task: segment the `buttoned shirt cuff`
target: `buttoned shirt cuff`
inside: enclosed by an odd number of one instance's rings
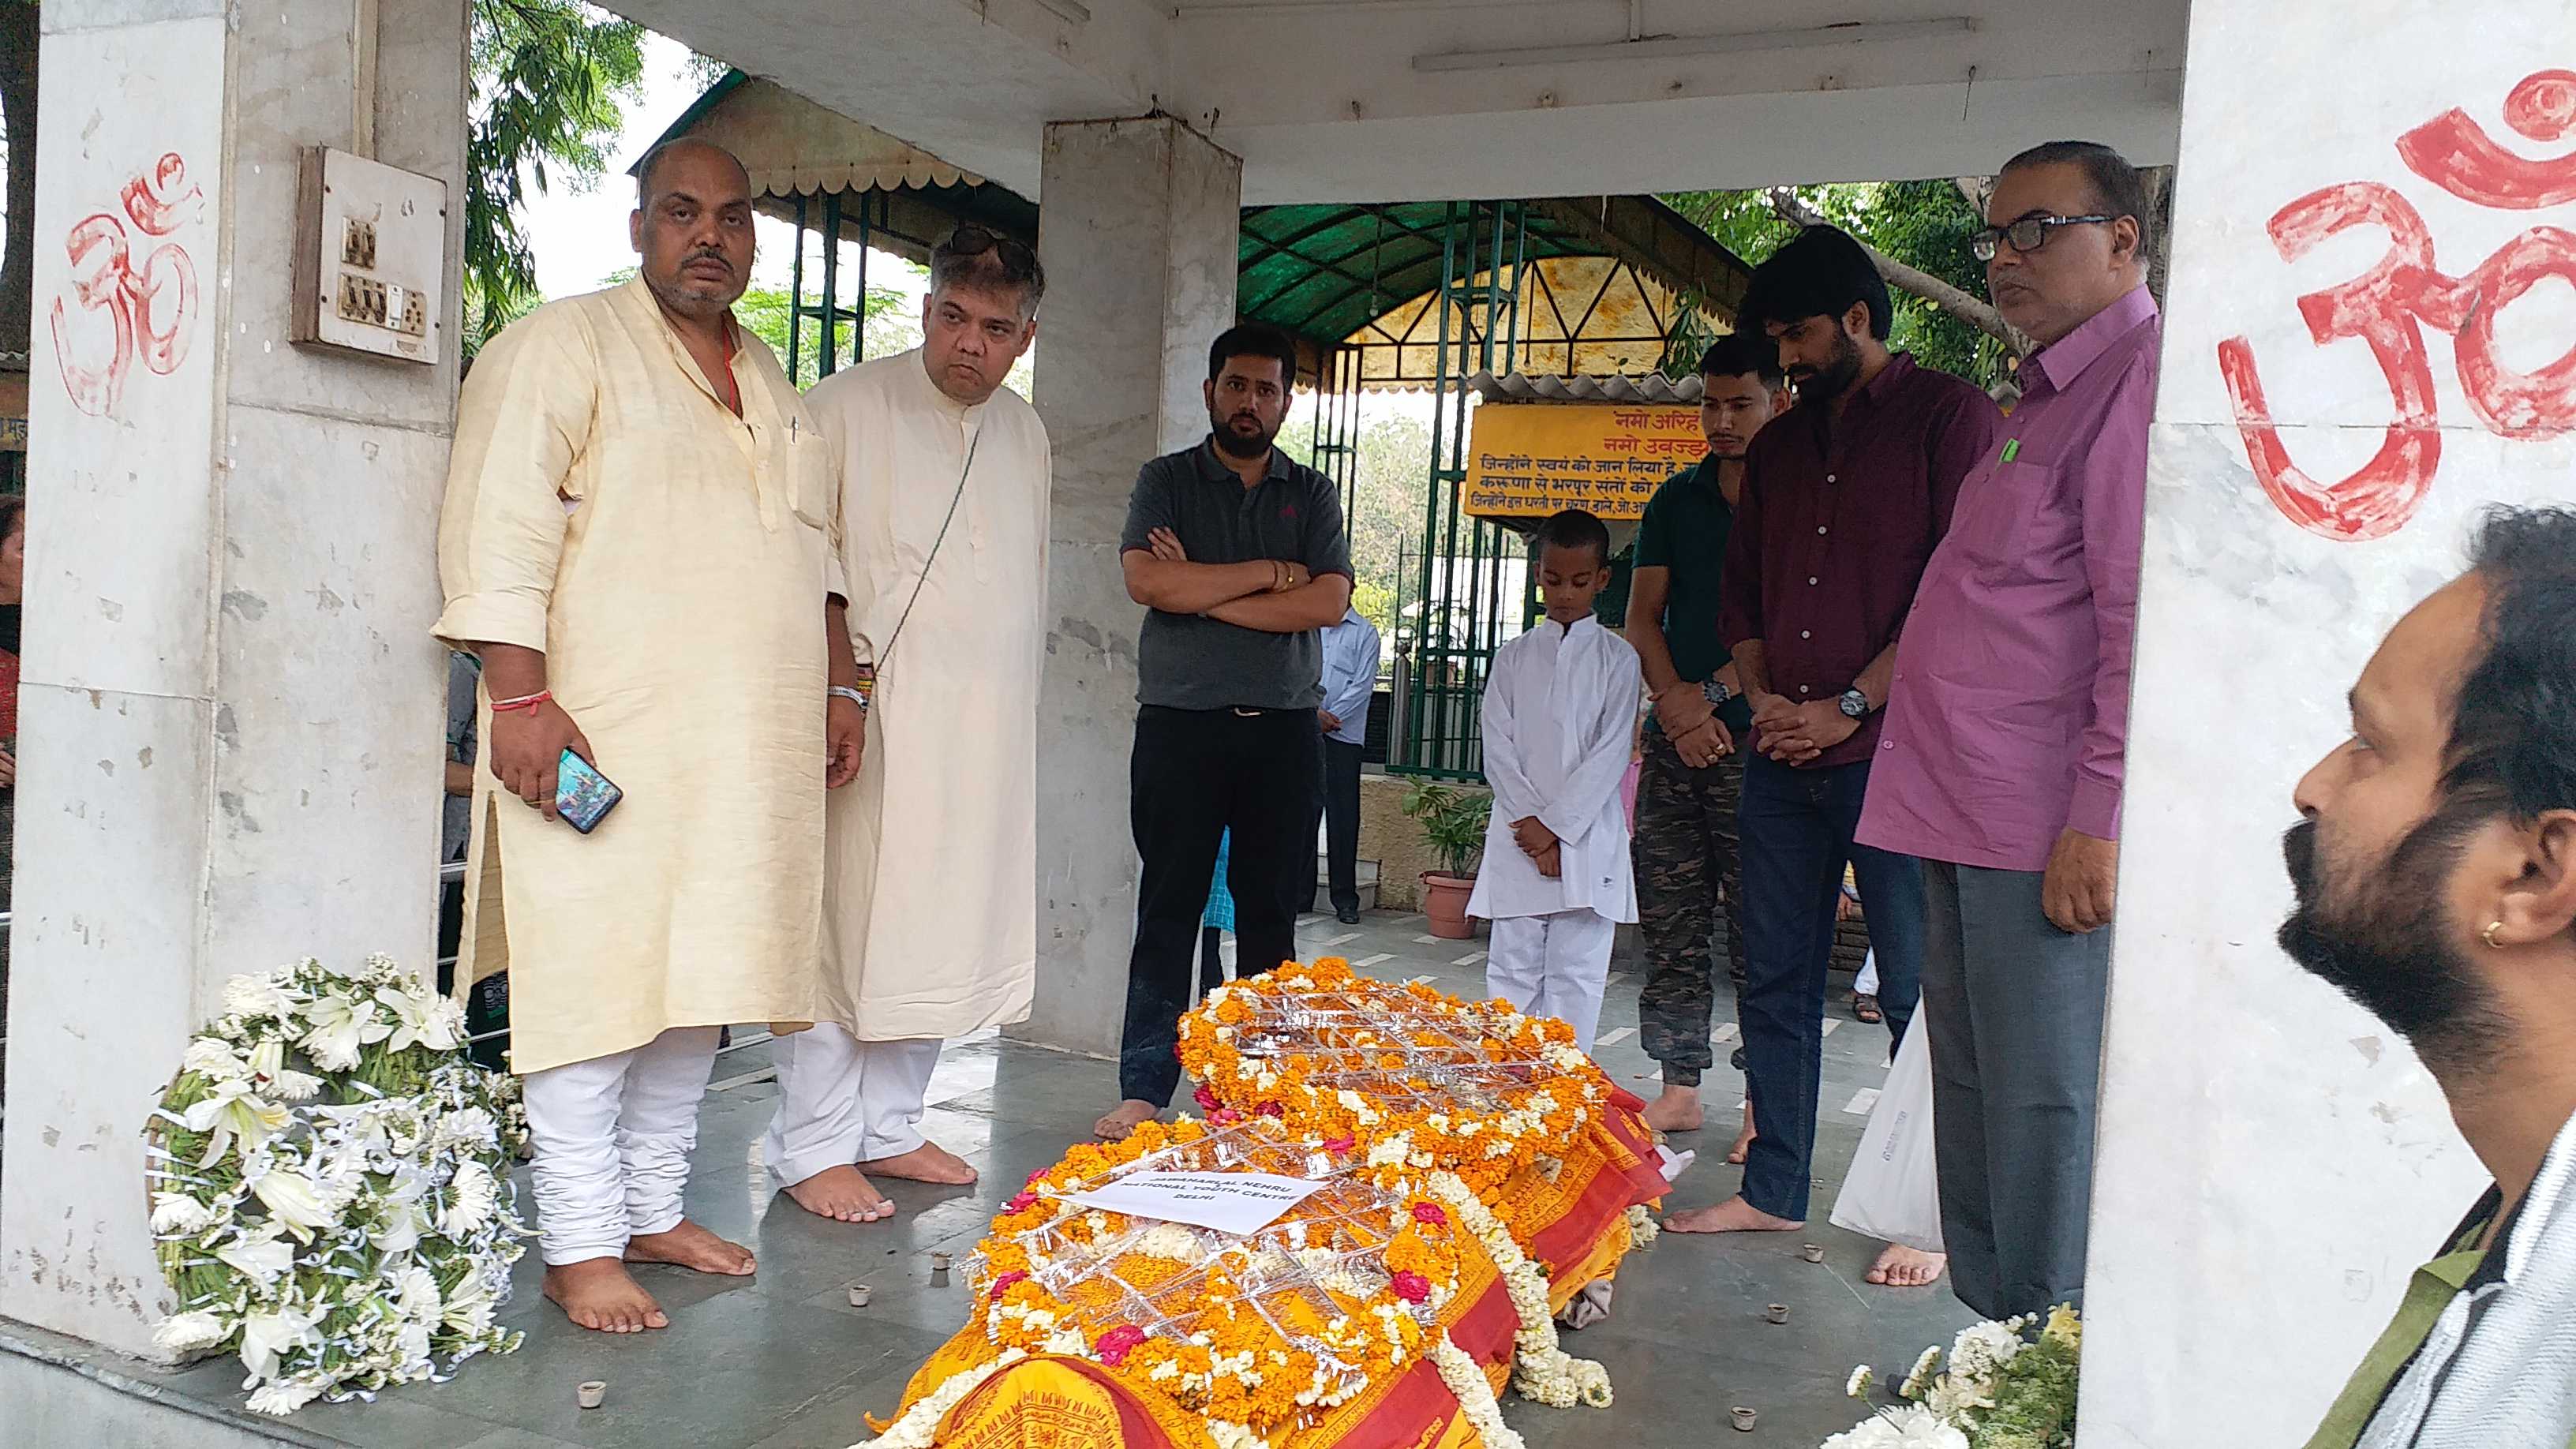
[[[2070,804],[2067,828],[2104,840],[2118,840],[2122,800],[2121,786],[2079,774]]]
[[[541,653],[546,651],[548,600],[535,594],[494,591],[469,594],[450,600],[432,632],[454,648],[480,643],[496,643],[526,648]]]

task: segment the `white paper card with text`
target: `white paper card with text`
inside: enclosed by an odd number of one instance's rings
[[[1070,1201],[1103,1210],[1192,1225],[1238,1235],[1257,1232],[1327,1184],[1323,1182],[1257,1172],[1148,1172],[1135,1173],[1101,1188],[1067,1195]]]

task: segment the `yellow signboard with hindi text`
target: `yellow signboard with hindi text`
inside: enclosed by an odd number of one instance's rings
[[[1463,511],[1472,517],[1537,519],[1567,508],[1583,508],[1606,521],[1637,520],[1657,487],[1679,469],[1699,461],[1706,449],[1696,408],[1666,405],[1515,403],[1480,404],[1473,412]]]

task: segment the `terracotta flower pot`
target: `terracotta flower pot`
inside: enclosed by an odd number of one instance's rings
[[[1420,878],[1423,888],[1423,910],[1428,920],[1430,935],[1444,939],[1466,940],[1474,937],[1474,929],[1465,912],[1473,889],[1474,877],[1438,871],[1424,872]]]

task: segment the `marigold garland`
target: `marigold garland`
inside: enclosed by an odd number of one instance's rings
[[[1603,1366],[1564,1353],[1550,1307],[1550,1271],[1526,1246],[1561,1216],[1596,1163],[1635,1163],[1608,1125],[1618,1091],[1560,1022],[1525,1016],[1501,1002],[1466,1003],[1420,983],[1377,983],[1330,959],[1233,983],[1182,1018],[1180,1049],[1206,1119],[1146,1124],[1120,1144],[1077,1144],[1006,1203],[969,1267],[970,1320],[951,1348],[968,1364],[913,1402],[877,1442],[915,1449],[932,1444],[944,1415],[1007,1364],[1040,1355],[1088,1359],[1135,1391],[1158,1395],[1204,1428],[1206,1449],[1264,1449],[1420,1361],[1429,1361],[1490,1449],[1520,1449],[1482,1369],[1450,1340],[1443,1311],[1459,1308],[1465,1253],[1490,1258],[1518,1319],[1511,1381],[1522,1396],[1555,1406],[1612,1402]],[[1144,1170],[1272,1172],[1330,1184],[1260,1232],[1242,1238],[1094,1209],[1070,1197]],[[1632,1248],[1655,1235],[1651,1214],[1633,1207],[1609,1229]]]
[[[1272,1117],[1248,1117],[1223,1127],[1191,1120],[1144,1125],[1122,1143],[1076,1145],[1007,1204],[969,1267],[970,1329],[1001,1354],[1090,1358],[1139,1391],[1163,1395],[1206,1421],[1215,1444],[1267,1439],[1280,1426],[1347,1401],[1447,1342],[1440,1318],[1461,1288],[1461,1254],[1478,1250],[1436,1188],[1418,1172],[1366,1165],[1315,1140],[1299,1140]],[[1329,1183],[1255,1235],[1239,1237],[1092,1208],[1069,1198],[1137,1171],[1265,1171]],[[924,1401],[887,1431],[893,1443],[915,1443]]]
[[[1181,1063],[1204,1087],[1203,1108],[1279,1115],[1301,1135],[1368,1143],[1370,1162],[1452,1171],[1492,1205],[1513,1176],[1597,1127],[1614,1088],[1600,1068],[1573,1046],[1572,1028],[1557,1020],[1526,1016],[1500,1001],[1467,1003],[1424,983],[1392,984],[1357,975],[1343,960],[1328,958],[1309,965],[1291,965],[1219,988],[1180,1022]]]

